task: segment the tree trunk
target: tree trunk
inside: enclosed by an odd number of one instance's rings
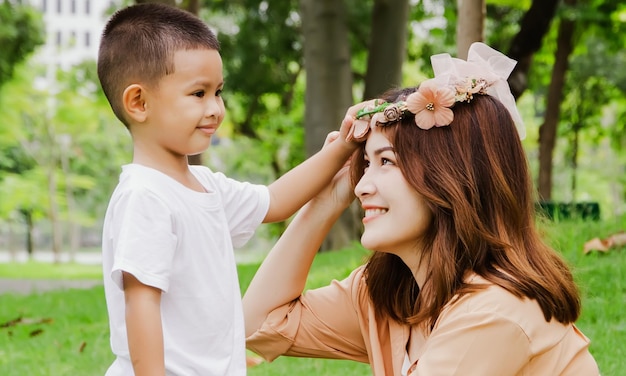
[[[29,261],[34,259],[34,229],[33,214],[31,210],[22,210],[21,212],[24,217],[25,222],[26,226],[26,247]]]
[[[508,80],[512,93],[517,100],[528,87],[527,78],[534,53],[540,49],[543,38],[548,31],[555,14],[560,0],[533,0],[530,7],[522,19],[520,29],[516,36],[512,40],[508,54],[510,58],[515,59],[518,63],[511,74]]]
[[[402,85],[402,67],[406,56],[407,30],[409,10],[409,0],[376,0],[373,7],[367,69],[365,81],[364,99],[375,98],[391,88]]]
[[[52,251],[54,263],[61,263],[61,256],[63,240],[63,231],[61,223],[59,204],[57,195],[58,191],[57,171],[60,165],[59,145],[57,141],[57,133],[54,125],[51,120],[51,115],[46,115],[43,121],[44,145],[43,149],[45,152],[40,157],[39,163],[45,170],[47,177],[48,199],[48,218],[50,221],[52,233]],[[56,97],[51,97],[49,104],[49,108],[54,110],[55,106]]]
[[[72,182],[70,178],[71,170],[69,162],[68,150],[71,148],[72,139],[69,134],[59,134],[57,137],[57,141],[60,151],[60,156],[61,169],[63,173],[65,185],[65,195],[67,210],[67,220],[66,220],[69,245],[69,262],[76,262],[76,255],[80,246],[80,226],[75,216],[77,215],[76,204],[73,191]]]
[[[53,164],[48,172],[49,217],[52,228],[52,250],[54,263],[61,263],[62,239],[62,230],[57,199],[57,181],[55,167]]]
[[[320,149],[328,133],[338,128],[347,108],[352,104],[352,90],[351,60],[345,9],[342,1],[330,0],[301,0],[301,8],[304,43],[304,56],[306,76],[305,107],[305,142],[307,154],[312,155]]]
[[[25,242],[28,260],[32,260],[34,257],[34,230],[33,213],[31,209],[21,208],[20,207],[19,212],[22,217],[24,221],[25,227]]]
[[[572,146],[571,157],[570,163],[572,171],[571,182],[571,201],[574,202],[576,201],[576,197],[578,168],[578,159],[579,151],[580,137],[581,123],[573,124]]]
[[[200,8],[200,4],[199,0],[188,0],[185,7],[187,11],[196,15],[200,14],[199,13]]]
[[[308,155],[312,155],[320,149],[328,133],[338,128],[347,108],[352,104],[352,84],[351,61],[345,6],[344,1],[330,0],[300,0],[300,6],[304,44],[304,57],[306,76],[305,107],[305,146]],[[355,239],[355,220],[350,211],[346,211],[331,231],[322,249],[335,249],[343,247]]]
[[[539,130],[539,165],[538,192],[541,200],[550,200],[552,188],[552,162],[560,114],[560,110],[566,74],[569,66],[569,57],[573,49],[573,41],[575,26],[575,21],[571,19],[562,18],[559,25],[557,40],[557,47],[555,55],[555,62],[548,91],[546,110],[544,121]],[[565,0],[566,5],[571,6],[576,6],[576,0]]]
[[[10,257],[10,261],[12,262],[16,262],[17,260],[17,252],[14,239],[15,237],[14,230],[14,226],[13,222],[9,219],[6,226],[7,230],[7,247]]]
[[[484,41],[484,25],[486,13],[486,7],[485,0],[458,0],[457,31],[457,57],[463,59],[467,59],[469,47],[472,43],[477,42]]]

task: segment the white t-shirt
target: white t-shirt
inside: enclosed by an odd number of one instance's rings
[[[123,165],[119,183],[112,196],[106,213],[103,230],[103,260],[104,284],[109,316],[112,349],[117,358],[107,371],[106,376],[133,375],[127,342],[122,271],[133,274],[141,283],[162,289],[161,312],[167,375],[246,375],[245,340],[242,306],[233,248],[244,244],[252,235],[267,213],[269,206],[269,191],[265,186],[239,182],[201,166],[191,166],[191,170],[207,191],[203,193],[191,190],[159,171],[138,164]]]

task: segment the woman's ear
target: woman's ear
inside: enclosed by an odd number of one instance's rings
[[[122,99],[124,109],[127,115],[133,122],[140,123],[146,122],[147,114],[147,108],[145,100],[145,90],[140,84],[131,84],[124,90]]]

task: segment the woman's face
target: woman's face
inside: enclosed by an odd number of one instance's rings
[[[366,141],[365,150],[366,170],[355,188],[355,194],[360,201],[365,213],[363,220],[364,230],[361,240],[364,247],[372,250],[391,253],[401,257],[409,267],[416,266],[415,262],[419,261],[421,239],[431,224],[432,214],[423,197],[408,183],[397,164],[397,159],[392,145],[385,135],[375,126]]]

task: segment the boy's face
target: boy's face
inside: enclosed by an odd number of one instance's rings
[[[183,156],[201,153],[209,147],[211,138],[224,119],[225,109],[221,93],[223,85],[222,63],[219,51],[206,49],[176,51],[174,58],[175,73],[164,76],[160,81],[157,89],[147,89],[145,103],[148,116],[146,125],[142,131],[142,143],[149,142],[159,150],[175,156]]]

